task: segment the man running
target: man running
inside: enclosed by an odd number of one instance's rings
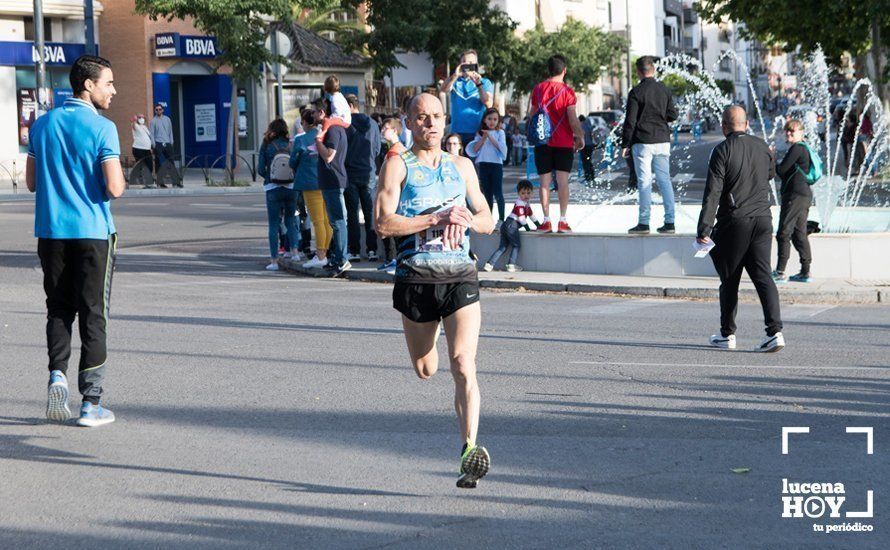
[[[72,324],[77,316],[81,343],[78,384],[83,400],[77,424],[84,427],[94,427],[114,422],[114,413],[100,405],[107,362],[106,329],[117,235],[109,206],[110,199],[120,197],[126,188],[120,161],[119,138],[114,124],[98,113],[108,108],[115,93],[111,64],[104,58],[86,55],[76,60],[69,73],[74,96],[36,120],[31,130],[25,181],[30,192],[36,192],[35,211],[35,234],[38,239],[38,253],[43,270],[47,312],[46,330],[50,372],[46,416],[51,421],[64,422],[70,418],[67,372],[71,349]]]
[[[445,114],[440,100],[431,94],[421,94],[412,98],[407,111],[407,123],[414,140],[412,148],[395,158],[389,158],[381,169],[375,208],[377,233],[382,237],[397,237],[398,253],[393,296],[394,308],[401,312],[406,340],[413,366],[421,379],[429,379],[438,369],[437,341],[440,321],[444,324],[452,373],[455,383],[455,407],[463,440],[458,488],[474,488],[490,468],[490,458],[486,449],[476,444],[480,403],[475,361],[481,321],[476,263],[470,254],[469,230],[487,235],[494,230],[494,222],[487,204],[480,190],[473,164],[468,159],[450,155],[441,149],[445,123]]]

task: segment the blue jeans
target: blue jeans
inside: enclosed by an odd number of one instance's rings
[[[521,245],[519,230],[520,230],[519,222],[514,218],[508,218],[502,225],[500,229],[500,243],[499,247],[490,257],[487,263],[495,265],[503,253],[509,248],[511,248],[508,264],[516,264]]]
[[[288,239],[291,248],[299,248],[300,235],[295,215],[297,192],[285,187],[280,187],[266,192],[266,200],[268,219],[268,234],[270,254],[270,258],[277,258],[279,247],[279,230],[281,223],[281,211],[284,210],[284,221]]]
[[[323,189],[322,192],[329,220],[333,230],[333,234],[328,254],[331,263],[337,266],[341,266],[346,262],[347,246],[347,233],[346,210],[344,198],[344,189]]]
[[[670,143],[646,144],[639,143],[632,146],[632,152],[639,190],[639,224],[649,225],[650,217],[652,189],[652,174],[654,170],[656,182],[663,199],[665,215],[665,223],[675,223],[675,199],[670,174]]]

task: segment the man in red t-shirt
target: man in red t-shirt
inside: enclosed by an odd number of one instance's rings
[[[573,167],[574,153],[581,150],[584,146],[583,133],[576,111],[576,94],[564,81],[567,70],[565,57],[556,54],[548,59],[548,70],[550,77],[536,86],[530,97],[529,119],[542,109],[546,110],[552,123],[552,133],[547,145],[535,146],[534,156],[536,168],[540,181],[541,203],[544,215],[543,223],[538,227],[538,231],[553,232],[549,216],[550,196],[550,186],[553,171],[556,171],[557,188],[560,207],[560,218],[557,232],[566,233],[572,232],[566,219],[569,196],[568,180]]]

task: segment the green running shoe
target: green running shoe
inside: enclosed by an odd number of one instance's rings
[[[456,484],[458,488],[475,488],[479,479],[485,476],[489,472],[491,461],[490,456],[487,450],[483,447],[478,445],[471,447],[467,446],[461,457],[460,475]]]

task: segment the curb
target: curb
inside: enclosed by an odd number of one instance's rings
[[[169,188],[165,189],[161,188],[151,189],[127,189],[124,194],[123,198],[140,197],[175,196],[223,195],[258,194],[263,192],[262,186],[235,187],[219,187],[204,186],[192,188]],[[0,202],[13,202],[33,200],[34,195],[25,189],[24,192],[5,194],[0,193]]]
[[[679,288],[652,286],[632,286],[573,283],[539,282],[509,280],[479,279],[480,288],[555,293],[575,293],[620,296],[653,297],[673,299],[689,299],[715,301],[719,299],[719,289],[707,288]],[[819,291],[807,293],[799,292],[779,292],[783,302],[794,303],[890,304],[890,290],[864,289],[860,291]],[[362,282],[391,283],[393,277],[382,271],[363,271],[347,271],[342,278],[348,280]],[[289,260],[281,259],[280,264],[283,270],[294,274],[322,278],[331,278],[329,274],[320,269],[307,269]],[[739,293],[740,301],[747,303],[758,303],[758,297],[755,289],[741,289]]]

